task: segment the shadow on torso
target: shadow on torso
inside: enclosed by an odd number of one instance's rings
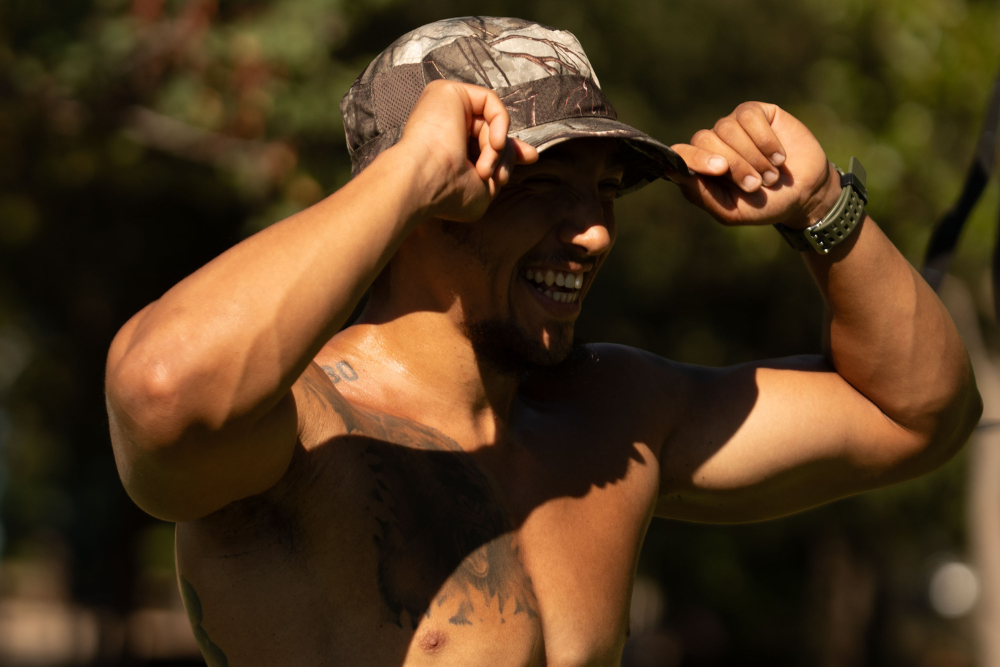
[[[555,654],[589,654],[595,664],[617,664],[627,631],[628,599],[639,549],[657,498],[659,476],[650,444],[661,437],[645,407],[627,395],[595,390],[603,379],[584,363],[564,387],[565,399],[528,412],[502,457],[490,446],[468,453],[447,436],[420,423],[350,405],[316,366],[303,376],[303,395],[339,434],[308,446],[300,443],[284,479],[266,493],[239,501],[201,520],[177,525],[178,568],[201,610],[191,618],[208,660],[231,665],[354,665],[453,664],[542,665]]]

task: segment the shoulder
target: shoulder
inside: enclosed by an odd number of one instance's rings
[[[652,426],[664,434],[672,429],[683,416],[691,399],[692,389],[698,385],[702,377],[713,370],[674,362],[647,351],[619,344],[598,343],[585,345],[575,349],[566,361],[529,379],[531,390],[542,394],[566,390],[569,386],[579,405],[597,415],[613,414],[624,421],[630,419]]]
[[[690,386],[700,378],[712,373],[712,369],[675,362],[648,351],[624,345],[608,343],[596,343],[576,347],[568,359],[551,371],[556,375],[569,375],[588,382],[611,383],[619,389],[651,390],[673,394]]]
[[[327,368],[313,360],[294,384],[292,388],[299,420],[299,440],[306,448],[312,443],[325,440],[332,436],[361,431],[360,417],[357,411],[339,390],[336,385],[343,380],[334,367]]]

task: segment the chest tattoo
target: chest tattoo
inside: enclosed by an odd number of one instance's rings
[[[434,429],[406,419],[351,407],[323,378],[304,383],[310,397],[320,398],[340,415],[349,433],[345,436],[356,444],[372,481],[368,506],[373,518],[373,539],[378,551],[377,585],[389,617],[394,624],[416,628],[420,618],[440,614],[455,626],[470,625],[485,621],[503,623],[514,616],[537,617],[537,603],[531,581],[523,567],[511,517],[497,497],[493,485],[473,458],[454,441]]]

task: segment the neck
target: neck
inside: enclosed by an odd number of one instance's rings
[[[493,367],[478,357],[457,313],[425,310],[388,314],[384,310],[369,306],[356,324],[339,336],[361,356],[371,362],[373,371],[378,374],[377,388],[370,397],[374,403],[394,406],[392,412],[442,430],[466,446],[497,443],[501,433],[510,422],[521,377]]]

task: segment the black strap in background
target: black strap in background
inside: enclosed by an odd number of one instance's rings
[[[998,72],[986,110],[984,121],[978,139],[974,158],[958,201],[942,218],[936,226],[930,238],[922,272],[923,277],[936,292],[950,266],[956,245],[963,227],[989,181],[994,164],[998,139],[997,134],[1000,123],[1000,72]],[[998,306],[996,312],[1000,318],[1000,223],[998,223],[998,236],[992,260],[992,275],[994,290],[994,299]]]

